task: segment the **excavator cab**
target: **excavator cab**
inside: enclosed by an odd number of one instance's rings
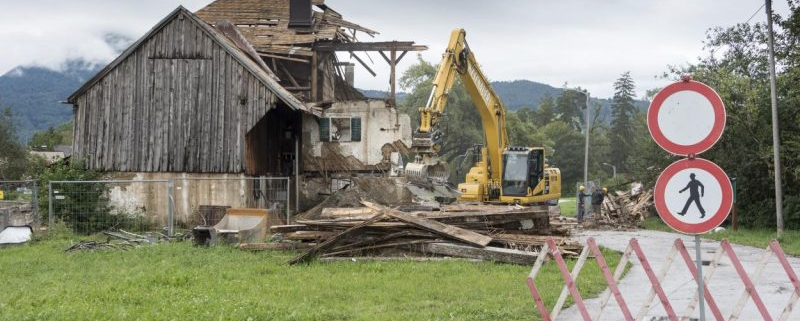
[[[542,179],[544,171],[544,155],[543,150],[524,147],[510,147],[503,152],[503,175],[501,183],[503,196],[518,196],[522,197],[529,196],[530,192],[535,189]]]

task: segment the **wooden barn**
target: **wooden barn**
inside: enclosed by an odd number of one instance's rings
[[[380,173],[390,166],[388,152],[400,149],[411,140],[408,116],[397,113],[392,99],[378,101],[365,99],[353,86],[351,75],[354,62],[339,61],[336,52],[348,52],[360,65],[372,71],[356,52],[377,51],[391,66],[390,82],[393,94],[395,79],[394,65],[408,52],[427,49],[412,42],[359,42],[357,35],[373,36],[377,32],[348,21],[320,0],[218,0],[194,13],[182,7],[177,8],[67,99],[72,104],[75,125],[72,157],[83,160],[90,169],[114,173],[132,173],[149,178],[160,178],[159,174],[207,176],[211,175],[266,176],[292,176],[294,182],[322,178],[325,185],[331,173]]]
[[[225,36],[180,6],[115,60],[70,96],[68,101],[73,104],[75,126],[72,155],[85,159],[89,168],[116,172],[168,172],[247,173],[253,175],[277,174],[281,171],[277,163],[257,159],[262,153],[254,152],[259,137],[247,134],[259,125],[276,130],[292,130],[297,132],[299,113],[310,112],[310,108],[279,85],[272,75]],[[279,140],[273,147],[277,151],[293,151],[292,140],[282,147]],[[252,134],[269,135],[269,131],[255,129]],[[247,166],[248,161],[254,164],[268,164],[273,166]]]

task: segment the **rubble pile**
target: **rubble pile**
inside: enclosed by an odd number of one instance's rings
[[[294,224],[271,226],[272,243],[239,245],[244,250],[270,250],[305,249],[303,253],[291,260],[291,264],[305,262],[315,258],[394,257],[453,257],[520,264],[531,264],[536,260],[539,250],[548,237],[554,237],[565,255],[577,255],[580,249],[578,243],[568,238],[575,223],[561,221],[557,216],[550,217],[548,206],[536,206],[526,207],[515,205],[458,204],[434,206],[413,204],[390,207],[361,199],[356,202],[357,197],[364,194],[357,189],[348,188],[335,193],[320,205],[299,216]]]
[[[604,200],[601,210],[601,214],[595,219],[597,224],[609,225],[618,228],[635,228],[640,227],[640,222],[651,216],[653,212],[653,194],[652,190],[646,190],[635,193],[630,191],[626,192],[617,192],[613,195],[609,194]]]

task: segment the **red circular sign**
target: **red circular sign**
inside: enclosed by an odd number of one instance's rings
[[[717,93],[711,87],[696,81],[688,80],[671,84],[663,89],[656,95],[651,103],[647,113],[648,130],[657,144],[670,153],[681,155],[699,154],[711,148],[721,136],[725,126],[726,118],[726,113],[723,101]],[[681,127],[680,124],[696,124],[700,122],[702,126],[693,126]],[[705,105],[711,108],[701,108]]]
[[[686,234],[703,234],[720,225],[727,217],[732,207],[733,199],[733,191],[731,182],[725,172],[713,162],[695,157],[694,159],[683,159],[673,163],[662,172],[655,185],[654,201],[657,212],[663,221],[673,229]],[[699,211],[703,212],[699,218],[689,214],[687,210],[690,206]],[[706,207],[711,210],[706,213],[700,201],[705,197]],[[685,204],[682,211],[678,210],[681,204]],[[697,196],[700,196],[694,202],[692,198]],[[684,189],[679,189],[685,185]]]

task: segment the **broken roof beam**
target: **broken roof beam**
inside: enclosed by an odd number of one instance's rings
[[[399,62],[406,54],[409,51],[403,51],[400,55],[400,56],[393,60],[388,57],[383,51],[379,51],[380,55],[384,58],[387,63],[391,65],[394,63],[395,64]]]
[[[351,56],[355,58],[373,77],[377,76],[377,75],[363,60],[354,53],[351,50],[350,52]]]
[[[324,42],[317,42],[314,46],[314,51],[423,51],[428,49],[428,47],[423,45],[414,45],[414,41],[406,41],[404,42],[394,41],[388,42],[360,42],[346,43]]]
[[[265,57],[279,59],[298,62],[309,64],[312,63],[307,59],[297,58],[284,56],[282,55],[272,54],[264,52],[259,51],[258,54],[263,57]]]

